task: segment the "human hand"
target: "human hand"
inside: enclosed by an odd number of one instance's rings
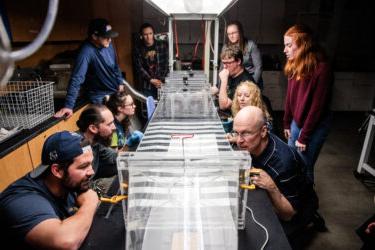
[[[257,186],[257,187],[262,188],[268,191],[271,191],[277,189],[277,187],[274,181],[273,180],[264,170],[256,168],[252,168],[251,171],[255,171],[255,170],[259,172],[259,175],[250,175],[251,183],[252,183]]]
[[[55,113],[54,117],[56,118],[60,118],[64,116],[66,117],[63,119],[67,119],[70,118],[73,114],[73,110],[69,108],[63,108],[61,109],[57,112]]]
[[[219,76],[223,84],[223,80],[225,83],[226,81],[229,77],[229,70],[225,68],[221,70],[219,74]]]
[[[371,234],[371,235],[375,236],[375,222],[371,222],[370,225],[369,223],[365,231],[367,234]]]
[[[306,144],[303,144],[301,143],[297,140],[296,139],[295,145],[297,149],[298,150],[302,152],[306,150]]]
[[[212,86],[210,89],[211,96],[212,94],[213,96],[218,94],[219,93],[219,89],[215,86]]]
[[[237,137],[233,135],[231,134],[233,133],[227,133],[225,137],[226,137],[227,140],[231,143],[236,143],[237,141]]]
[[[161,80],[157,79],[151,79],[150,82],[152,84],[157,88],[160,88],[162,83]]]
[[[76,202],[77,202],[77,206],[80,207],[85,204],[93,204],[97,205],[99,203],[99,199],[98,195],[94,190],[90,189],[88,189],[88,190],[84,192],[79,194],[77,197]]]
[[[284,137],[287,139],[289,139],[291,135],[290,130],[291,129],[284,129]]]

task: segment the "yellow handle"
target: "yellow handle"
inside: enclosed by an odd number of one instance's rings
[[[256,186],[253,184],[248,185],[242,184],[239,186],[243,189],[253,190],[256,189]]]
[[[122,200],[127,199],[128,196],[126,195],[116,195],[108,198],[104,197],[100,197],[100,201],[110,203],[115,204]]]

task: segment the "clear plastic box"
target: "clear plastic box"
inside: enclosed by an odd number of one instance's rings
[[[170,155],[157,153],[135,152],[121,154],[118,158],[119,183],[127,183],[128,188],[121,184],[121,194],[128,194],[128,200],[123,202],[124,217],[126,228],[126,249],[182,249],[231,250],[237,249],[237,229],[244,229],[245,213],[245,206],[247,199],[247,191],[239,188],[240,183],[249,183],[249,177],[244,173],[251,167],[251,159],[248,152],[234,151],[230,151],[209,155]]]

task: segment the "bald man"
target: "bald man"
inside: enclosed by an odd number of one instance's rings
[[[290,147],[276,136],[269,132],[266,123],[266,119],[261,109],[253,106],[249,106],[241,109],[234,119],[233,129],[237,137],[237,144],[240,149],[248,151],[252,155],[253,168],[260,168],[260,174],[251,178],[254,184],[258,187],[266,190],[270,198],[276,213],[282,223],[284,230],[288,237],[292,236],[295,232],[312,221],[314,213],[318,206],[317,198],[312,185],[306,177],[304,163],[295,150]]]

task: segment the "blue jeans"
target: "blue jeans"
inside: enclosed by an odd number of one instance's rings
[[[320,122],[310,137],[308,142],[306,146],[306,150],[302,152],[297,150],[306,164],[306,173],[308,178],[314,183],[314,166],[324,142],[328,135],[331,124],[331,114],[329,114]],[[298,139],[301,132],[301,128],[299,128],[293,119],[290,129],[291,135],[288,141],[288,145],[289,145],[296,149],[295,142]]]

